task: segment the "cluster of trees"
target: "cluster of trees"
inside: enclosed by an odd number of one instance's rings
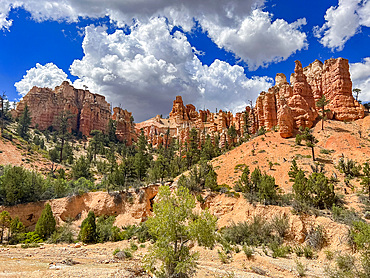
[[[0,167],[1,176],[0,177],[0,205],[14,205],[24,203],[57,198],[74,195],[79,195],[86,192],[99,189],[99,185],[94,184],[92,181],[83,177],[67,181],[64,177],[65,175],[63,170],[59,170],[57,178],[49,177],[45,177],[35,171],[31,171],[19,166],[11,166]]]

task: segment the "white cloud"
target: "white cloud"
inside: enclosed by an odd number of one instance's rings
[[[361,89],[361,94],[359,95],[359,99],[363,101],[370,101],[370,57],[365,57],[362,62],[355,63],[351,63],[350,65],[350,69],[353,86],[351,87]]]
[[[60,85],[65,80],[69,81],[67,78],[67,74],[61,69],[56,66],[56,65],[52,63],[48,63],[44,66],[38,63],[37,62],[36,67],[27,70],[26,76],[25,74],[21,81],[15,83],[14,85],[19,93],[23,96],[28,93],[30,89],[34,86],[41,87],[46,87],[54,89],[55,87]]]
[[[350,0],[339,0],[337,7],[331,6],[326,12],[325,18],[326,22],[322,27],[316,26],[314,28],[314,33],[316,37],[320,39],[320,43],[326,47],[330,48],[334,51],[335,50],[341,51],[348,40],[361,30],[361,26],[370,27],[370,1]]]
[[[220,22],[232,22],[233,18],[237,18],[249,13],[251,9],[262,6],[265,0],[185,0],[139,0],[124,0],[120,1],[114,0],[107,0],[103,1],[89,0],[84,1],[78,0],[61,0],[57,1],[53,0],[2,0],[0,12],[8,17],[8,8],[21,6],[25,9],[30,12],[33,18],[40,21],[47,20],[60,20],[77,21],[79,17],[84,17],[99,18],[108,15],[113,20],[118,21],[119,24],[126,24],[131,25],[133,18],[138,18],[143,21],[154,16],[164,16],[168,17],[177,24],[179,24],[189,30],[193,27],[193,17],[198,18],[202,16],[216,16]]]
[[[71,66],[71,73],[79,77],[74,84],[81,88],[85,83],[92,92],[103,94],[114,105],[120,104],[129,111],[133,111],[136,120],[144,120],[157,114],[162,114],[170,111],[172,103],[176,95],[182,95],[185,103],[192,103],[201,109],[204,105],[211,109],[222,109],[235,110],[236,107],[245,106],[249,99],[255,99],[259,92],[268,88],[272,84],[273,80],[266,77],[247,78],[242,67],[236,65],[232,66],[224,62],[217,60],[208,67],[201,64],[194,52],[193,48],[182,33],[176,32],[172,35],[164,18],[154,18],[147,23],[138,23],[132,27],[129,36],[118,30],[110,35],[101,27],[86,27],[83,45],[85,56],[80,60],[75,60]]]
[[[99,18],[107,16],[120,27],[127,25],[131,26],[134,21],[138,20],[143,23],[149,22],[151,18],[159,16],[166,17],[170,25],[181,26],[184,31],[190,32],[194,26],[194,19],[198,21],[211,38],[219,47],[231,52],[245,61],[252,70],[273,62],[284,60],[297,51],[307,48],[306,34],[300,31],[300,27],[306,24],[305,19],[300,19],[290,24],[280,18],[272,22],[271,14],[261,11],[265,0],[154,0],[126,0],[122,1],[112,0],[101,1],[89,0],[84,1],[76,0],[62,0],[58,1],[46,0],[38,0],[18,1],[4,0],[3,8],[0,8],[0,28],[10,28],[11,21],[1,22],[3,17],[6,21],[9,11],[9,7],[22,7],[31,13],[33,19],[38,21],[53,20],[77,21],[82,17]]]
[[[202,20],[201,24],[205,30],[207,30],[210,36],[218,46],[222,47],[234,53],[245,61],[251,69],[255,69],[260,66],[264,66],[272,62],[278,62],[286,59],[297,51],[307,48],[306,34],[299,30],[301,26],[306,24],[306,18],[300,19],[295,22],[289,24],[285,20],[279,19],[272,22],[272,15],[259,9],[255,9],[250,16],[243,18],[235,28],[219,25],[214,21],[207,19]]]

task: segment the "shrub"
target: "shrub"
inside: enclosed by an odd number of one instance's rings
[[[285,238],[290,227],[289,222],[289,216],[285,214],[284,214],[280,216],[277,215],[272,219],[271,224],[272,228],[276,231],[281,238]]]
[[[303,250],[304,254],[304,257],[308,259],[312,259],[314,257],[314,253],[312,249],[309,245],[306,245]]]
[[[301,246],[297,246],[293,248],[294,253],[299,257],[302,257],[304,254],[304,248],[301,247]]]
[[[71,224],[69,223],[65,223],[54,232],[50,237],[48,241],[50,243],[63,243],[61,242],[69,243],[73,243],[74,241],[74,236],[71,228]]]
[[[38,235],[44,239],[50,237],[52,233],[56,230],[56,222],[52,212],[50,204],[47,203],[44,208],[39,219],[38,220],[36,224],[35,231]]]
[[[307,242],[307,244],[317,250],[320,250],[327,245],[328,241],[326,231],[324,227],[320,225],[311,228],[306,238]]]
[[[105,217],[107,216],[99,216],[96,222],[96,227],[97,241],[99,242],[114,241],[113,238],[113,233],[114,229],[113,228],[113,224],[115,220],[115,217],[113,216]]]
[[[301,145],[302,140],[302,136],[299,134],[297,134],[295,140],[296,145]]]
[[[273,258],[281,257],[285,257],[292,252],[292,248],[290,246],[282,245],[279,243],[275,241],[274,241],[270,243],[269,247],[272,251],[273,252],[272,255]]]
[[[130,249],[133,251],[137,251],[138,250],[138,246],[132,241],[130,243]]]
[[[271,225],[264,220],[260,217],[256,216],[250,223],[246,222],[241,222],[237,224],[233,224],[229,227],[222,230],[222,234],[225,240],[233,244],[245,244],[251,246],[258,246],[262,244],[267,244],[271,242],[274,238],[272,234],[272,230]]]
[[[338,168],[340,172],[345,174],[345,176],[352,177],[356,177],[360,175],[361,165],[357,165],[357,162],[351,159],[347,159],[345,162],[344,158],[340,158],[337,167]]]
[[[169,186],[161,186],[157,196],[158,200],[153,207],[153,216],[149,217],[145,224],[147,225],[149,232],[156,240],[152,247],[144,259],[144,264],[147,270],[155,271],[156,276],[175,277],[186,277],[194,272],[196,265],[197,253],[192,253],[187,243],[194,242],[198,243],[198,245],[211,248],[216,244],[216,218],[212,216],[207,212],[203,212],[199,215],[192,213],[195,206],[195,202],[194,198],[189,192],[189,190],[183,187],[179,187],[175,192],[171,193]],[[154,269],[160,262],[162,267]]]
[[[223,264],[227,264],[231,262],[231,258],[229,254],[228,255],[225,251],[221,250],[218,250],[218,255],[220,260]]]
[[[252,258],[253,256],[254,249],[253,248],[246,245],[244,245],[243,248],[243,250],[248,260]]]
[[[359,217],[355,210],[350,210],[337,206],[334,204],[332,208],[332,212],[333,220],[337,222],[342,223],[347,225],[351,225],[354,221],[358,221],[362,218],[360,217]]]
[[[303,171],[300,168],[296,173],[294,179],[293,190],[295,198],[298,202],[301,202],[313,207],[321,209],[327,208],[331,208],[336,201],[336,196],[334,191],[334,187],[329,181],[323,173],[312,173],[307,179]]]
[[[39,243],[43,242],[43,240],[37,233],[33,232],[29,232],[24,234],[24,240],[21,242],[25,244],[34,243]]]
[[[127,259],[131,259],[133,256],[133,255],[130,249],[126,248],[121,251],[119,251],[115,253],[116,249],[114,252],[114,257],[121,260]]]
[[[299,277],[304,277],[307,269],[307,266],[305,265],[301,262],[297,260],[296,261],[296,269],[298,273]]]

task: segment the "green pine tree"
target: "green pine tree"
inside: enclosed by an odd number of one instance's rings
[[[56,229],[56,222],[52,212],[50,204],[47,203],[44,208],[39,219],[38,220],[35,229],[35,233],[37,234],[44,239],[47,239]]]
[[[31,118],[29,109],[27,104],[26,104],[22,114],[19,119],[18,123],[17,130],[18,135],[25,139],[28,139],[29,135],[29,129],[31,122]]]
[[[85,243],[96,243],[97,239],[96,224],[96,219],[95,215],[93,211],[89,211],[88,215],[83,221],[81,225],[81,229],[78,236],[78,239]]]
[[[2,211],[0,214],[0,243],[3,243],[3,239],[5,230],[10,228],[11,220],[12,220],[8,212],[6,211]],[[9,231],[8,234],[9,236]]]

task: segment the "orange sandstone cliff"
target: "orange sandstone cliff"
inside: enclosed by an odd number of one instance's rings
[[[71,129],[80,132],[84,135],[88,136],[92,130],[100,130],[105,131],[111,116],[110,110],[110,106],[105,99],[105,97],[97,94],[91,94],[88,90],[76,89],[65,80],[62,84],[54,89],[33,87],[22,99],[18,104],[14,112],[14,116],[17,117],[21,115],[27,103],[32,119],[31,126],[35,127],[37,125],[40,130],[44,130],[51,126],[55,126],[56,117],[63,111],[68,111],[74,116],[71,120]]]

